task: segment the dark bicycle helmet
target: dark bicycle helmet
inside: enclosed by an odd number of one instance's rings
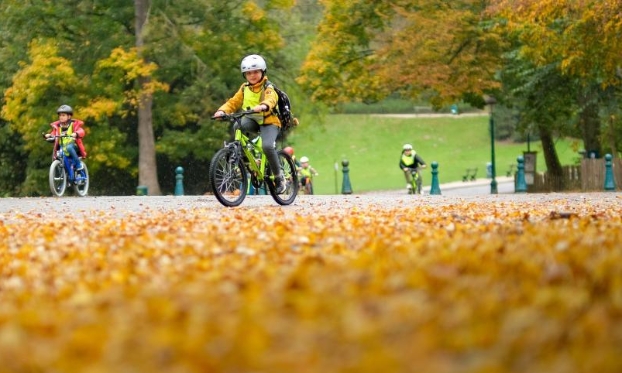
[[[57,110],[57,114],[65,113],[71,115],[73,115],[73,110],[71,106],[67,105],[61,105]]]

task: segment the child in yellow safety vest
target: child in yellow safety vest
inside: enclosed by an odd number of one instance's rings
[[[219,117],[227,113],[232,113],[241,109],[250,109],[257,113],[251,117],[243,117],[241,125],[244,132],[260,133],[262,144],[262,148],[267,158],[271,170],[275,178],[277,193],[282,194],[287,188],[281,169],[276,147],[276,139],[279,133],[281,125],[279,118],[274,113],[274,109],[278,102],[278,96],[272,85],[268,84],[267,69],[266,61],[260,56],[255,54],[247,56],[242,60],[240,69],[246,81],[236,92],[232,97],[215,112],[214,117]]]
[[[300,182],[302,186],[307,192],[307,194],[313,194],[312,185],[312,180],[314,176],[318,176],[319,174],[309,163],[309,158],[305,156],[300,158],[300,167],[298,171],[300,176]]]
[[[405,178],[407,182],[407,190],[412,193],[412,181],[413,173],[417,174],[416,184],[417,190],[415,191],[417,194],[421,194],[421,178],[420,169],[426,168],[426,164],[422,158],[414,151],[411,144],[405,144],[403,147],[399,165],[400,168],[404,173]]]

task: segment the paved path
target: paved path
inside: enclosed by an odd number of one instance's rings
[[[444,194],[415,196],[384,193],[343,195],[300,195],[292,205],[282,207],[276,204],[270,196],[248,196],[241,206],[235,209],[241,213],[292,213],[311,214],[327,212],[342,212],[346,214],[353,209],[380,208],[392,208],[410,206],[442,206],[466,203],[502,204],[507,203],[527,203],[534,206],[543,205],[552,201],[561,203],[565,206],[588,203],[592,205],[612,206],[622,204],[622,192],[614,192],[517,194],[513,193],[468,195],[464,194],[451,195],[448,188]],[[101,216],[114,216],[136,218],[136,214],[149,216],[155,213],[171,212],[171,216],[178,216],[188,209],[205,209],[206,216],[227,208],[223,206],[211,195],[203,196],[125,196],[103,197],[72,197],[0,198],[0,225],[11,222],[17,217],[24,214],[44,218],[62,218],[66,216],[82,216],[94,218]]]
[[[443,184],[440,184],[441,194],[446,195],[487,195],[491,194],[491,179],[487,179],[476,179],[475,181],[459,182],[455,182]],[[497,185],[497,190],[499,194],[515,193],[514,181],[514,177],[496,177]],[[429,193],[430,186],[424,188],[426,193]]]
[[[491,194],[491,180],[484,178],[482,179],[477,179],[474,181],[460,182],[462,181],[446,183],[440,185],[441,195],[456,196],[466,196],[489,195]],[[498,194],[506,194],[515,193],[514,182],[513,177],[496,177]],[[406,194],[406,188],[402,189],[382,191],[364,192],[365,195],[383,194],[390,195],[401,195]],[[429,194],[430,190],[430,185],[423,188],[424,194]]]
[[[370,116],[377,116],[397,118],[420,118],[443,117],[451,117],[458,118],[462,117],[483,116],[488,116],[489,114],[485,111],[477,111],[479,112],[462,113],[457,115],[449,113],[420,113],[398,114],[370,114]]]

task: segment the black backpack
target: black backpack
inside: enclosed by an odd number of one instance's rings
[[[291,110],[291,105],[290,100],[287,94],[282,90],[278,88],[272,83],[270,81],[266,81],[266,86],[270,85],[274,89],[277,94],[278,98],[278,103],[275,108],[274,113],[279,119],[281,123],[281,131],[285,132],[298,125],[298,120],[293,114]]]

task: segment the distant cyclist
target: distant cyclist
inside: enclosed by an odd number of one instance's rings
[[[309,163],[309,158],[305,156],[300,158],[300,167],[298,170],[300,177],[300,181],[301,185],[306,193],[307,194],[313,194],[313,177],[320,175]]]
[[[69,155],[73,162],[76,170],[81,170],[84,168],[79,158],[86,158],[87,154],[82,140],[85,136],[85,132],[83,128],[84,122],[78,119],[73,119],[73,110],[71,106],[67,105],[62,105],[57,109],[58,121],[50,123],[51,131],[43,135],[47,139],[55,139],[54,150],[54,155],[59,146],[62,146]],[[57,137],[62,135],[67,137]]]
[[[415,191],[417,194],[421,194],[421,185],[422,183],[421,178],[420,169],[427,167],[423,159],[413,150],[413,146],[410,144],[405,144],[403,147],[401,156],[399,164],[400,169],[404,172],[404,175],[407,182],[407,189],[409,193],[412,193],[412,178],[414,173],[417,176],[416,183],[417,190]]]

